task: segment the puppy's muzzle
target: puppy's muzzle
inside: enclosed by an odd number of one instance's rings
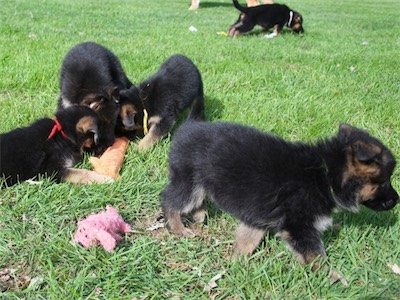
[[[395,190],[393,188],[390,182],[391,181],[387,181],[381,188],[379,192],[375,198],[373,199],[368,200],[362,203],[364,205],[367,207],[376,211],[384,211],[389,210],[396,206],[396,204],[400,202],[399,196]]]

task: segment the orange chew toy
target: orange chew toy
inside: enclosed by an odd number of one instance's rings
[[[93,167],[94,171],[104,175],[107,175],[116,179],[120,178],[119,172],[122,166],[129,142],[127,138],[123,137],[121,138],[116,138],[114,144],[107,149],[101,156],[100,158],[94,157],[90,157],[89,160]]]

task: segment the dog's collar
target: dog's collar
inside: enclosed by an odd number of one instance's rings
[[[148,113],[146,109],[145,103],[144,103],[147,97],[144,100],[139,93],[139,98],[141,101],[143,108],[143,131],[145,135],[147,134],[149,130],[148,127]],[[146,85],[149,86],[149,84]]]
[[[293,11],[290,11],[289,14],[289,20],[287,24],[288,27],[291,27],[291,23],[293,18]]]
[[[67,139],[67,136],[63,130],[60,123],[59,122],[56,118],[53,120],[55,123],[55,124],[52,129],[51,132],[48,137],[48,140],[52,138],[57,132],[60,132],[65,139]]]

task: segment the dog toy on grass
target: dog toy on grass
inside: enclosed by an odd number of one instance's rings
[[[101,156],[100,158],[94,157],[90,157],[89,160],[93,167],[94,171],[104,175],[107,175],[115,179],[119,179],[120,177],[119,172],[122,166],[129,142],[128,138],[123,137],[119,138],[116,138],[114,144],[108,148]]]
[[[122,233],[127,234],[131,230],[131,226],[124,222],[123,218],[118,213],[116,209],[108,205],[106,211],[93,215],[91,215],[84,219],[78,222],[78,228],[74,236],[74,240],[82,245],[83,247],[88,248],[93,244],[100,244],[106,251],[111,252],[113,251],[117,243],[124,239],[116,233]]]

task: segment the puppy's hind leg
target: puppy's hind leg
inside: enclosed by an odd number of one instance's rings
[[[193,220],[197,223],[203,223],[205,219],[205,198],[206,194],[205,190],[201,186],[197,186],[197,187],[193,189],[191,196],[191,203],[193,204],[193,208],[191,207],[192,211],[191,214],[193,218]]]
[[[238,22],[238,23],[231,26],[228,33],[230,35],[228,36],[234,37],[238,36],[240,34],[248,33],[254,28],[256,24],[252,22],[249,22],[245,20],[245,17],[243,17],[242,21]]]
[[[179,182],[171,182],[161,195],[161,200],[165,219],[167,226],[172,233],[183,236],[190,237],[194,237],[195,235],[191,229],[185,227],[181,220],[181,216],[187,214],[192,213],[193,217],[196,222],[203,222],[205,215],[203,203],[205,195],[203,188],[193,188],[190,182],[184,179]]]
[[[252,226],[248,225],[244,223],[240,223],[240,224],[237,230],[236,236],[236,240],[235,251],[237,255],[251,255],[261,242],[265,235],[266,231],[265,229],[256,228]]]

